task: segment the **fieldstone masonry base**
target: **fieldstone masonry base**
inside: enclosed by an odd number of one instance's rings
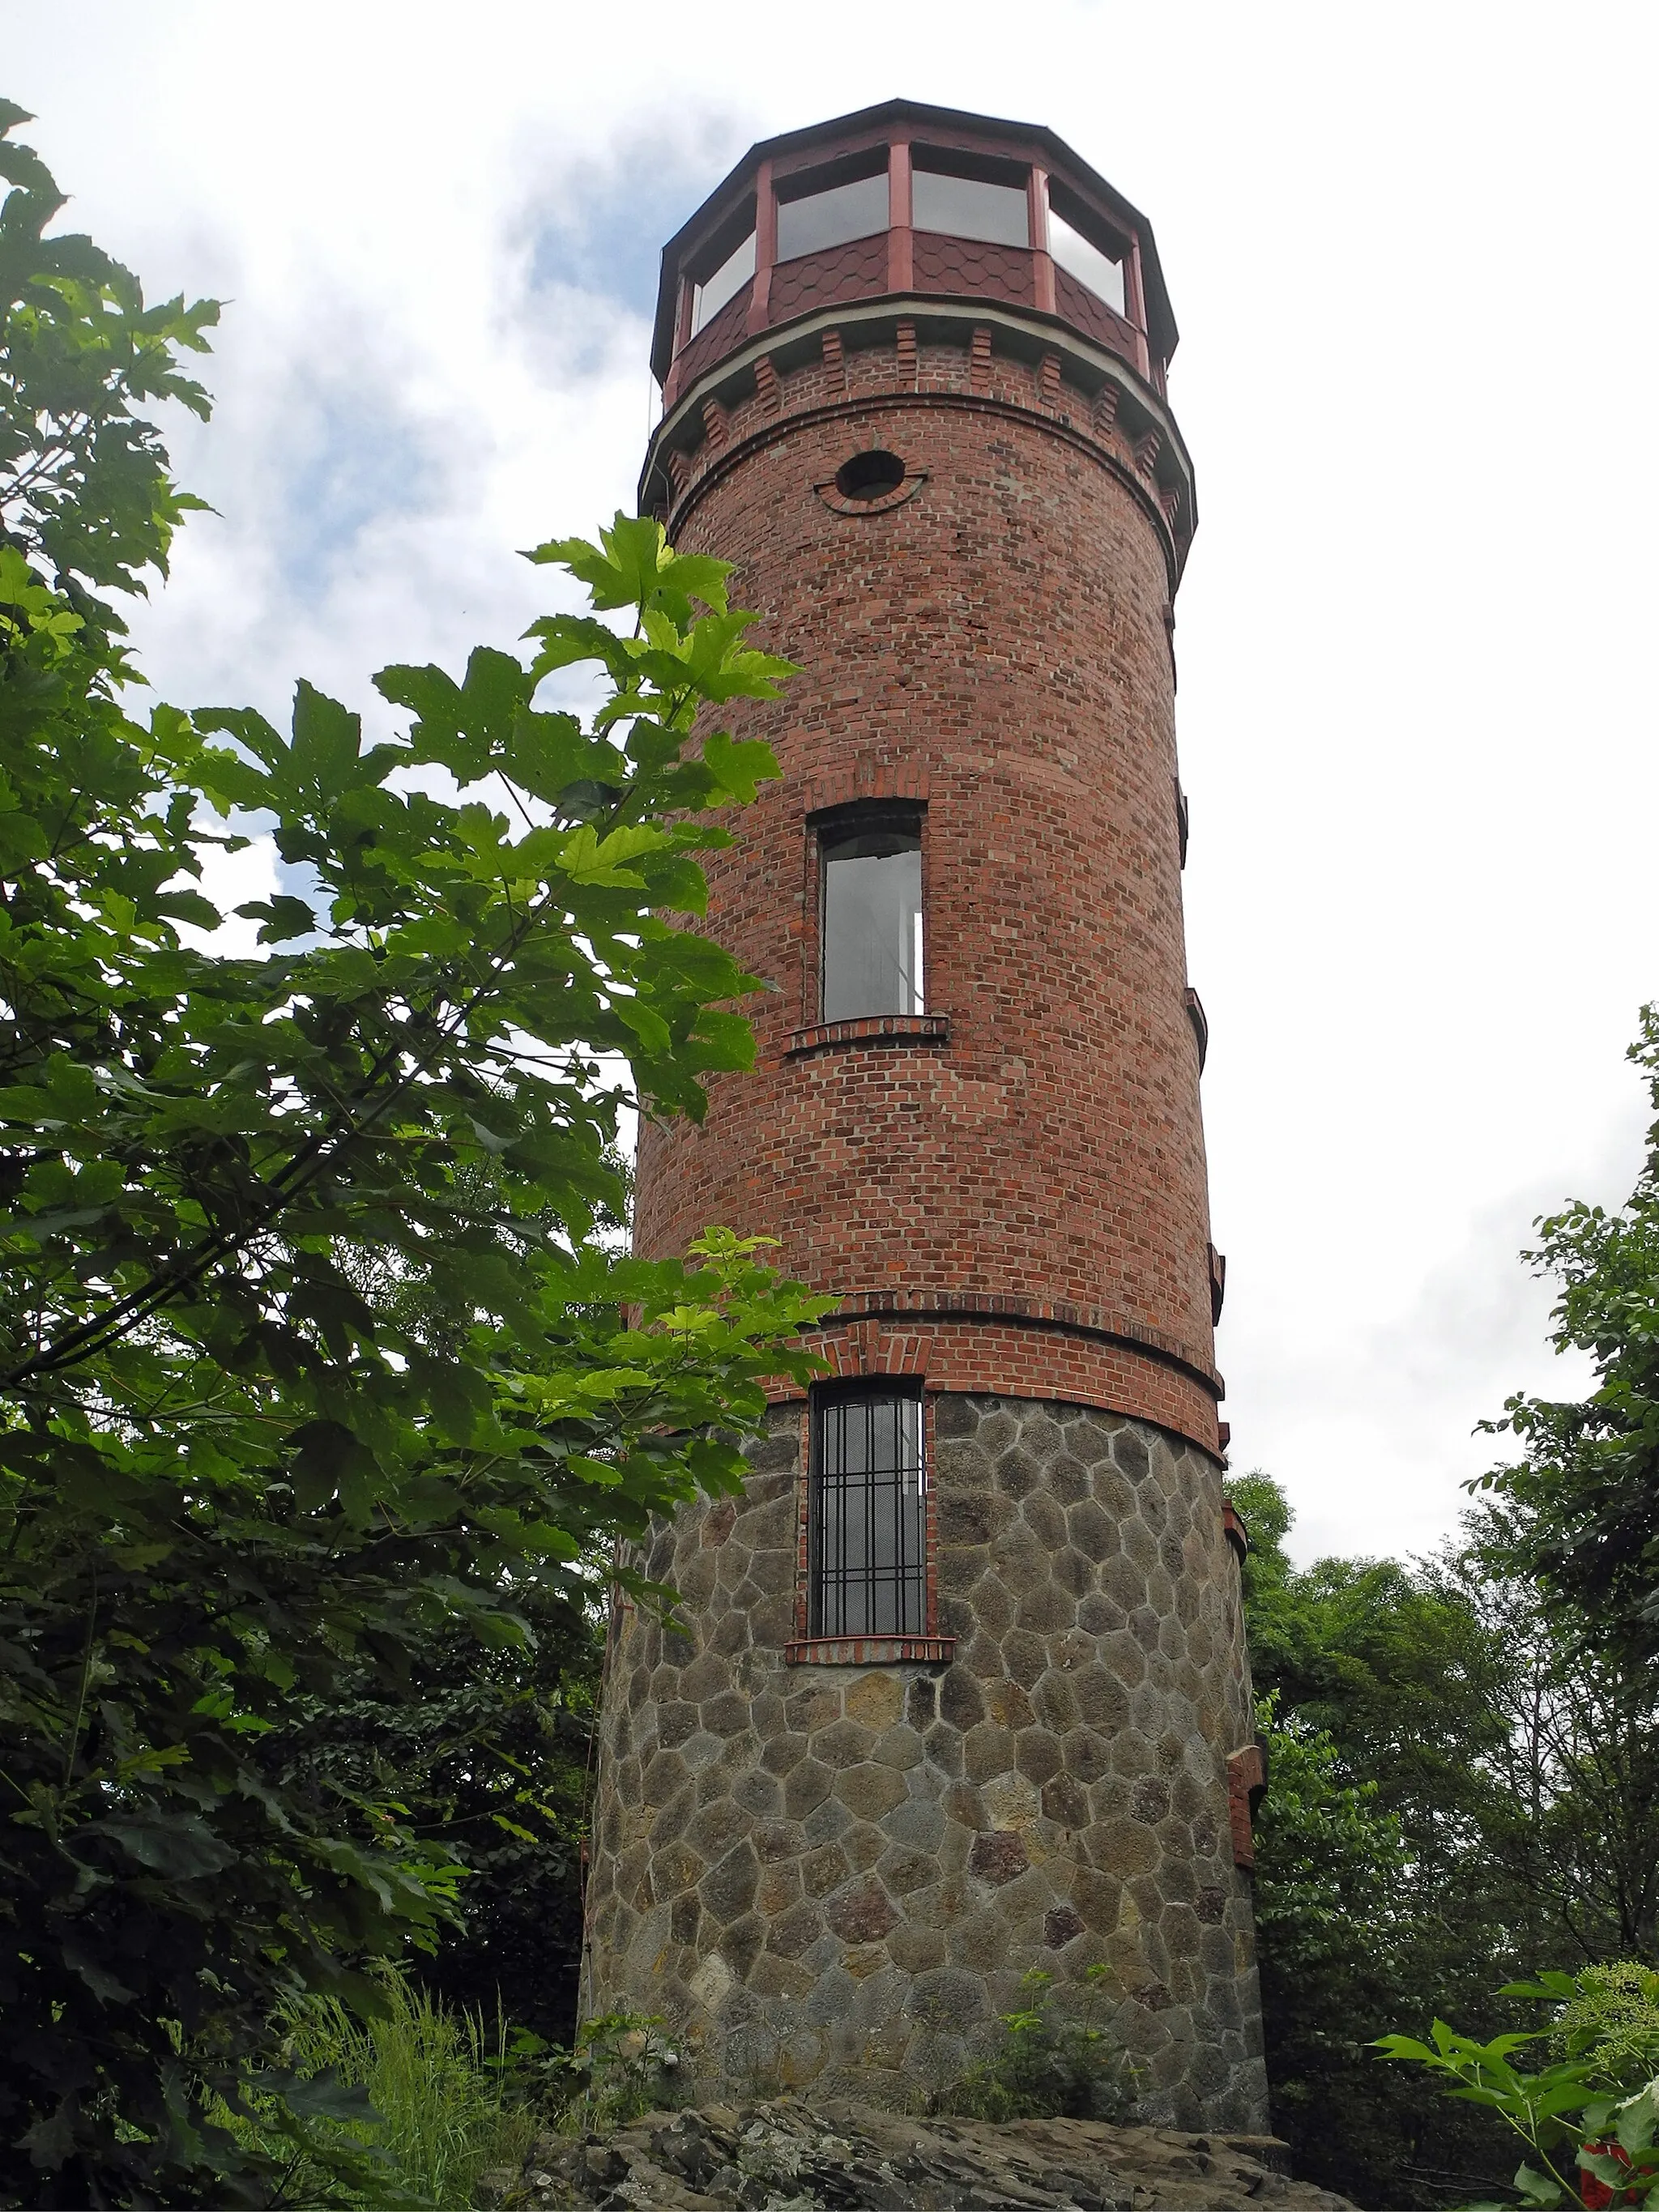
[[[589,1893],[586,2012],[624,2008],[665,2015],[707,2096],[802,2088],[904,2106],[984,2052],[1034,1966],[1081,1997],[1087,1968],[1108,1966],[1100,2019],[1141,2068],[1141,2117],[1176,2126],[1249,2131],[1267,2124],[1248,1878],[1233,1863],[1226,1759],[1253,1734],[1236,1559],[1224,1533],[1219,1471],[1209,1455],[1151,1425],[1079,1405],[944,1395],[936,1406],[939,1629],[957,1638],[953,1664],[834,1668],[787,1663],[794,1622],[801,1409],[777,1407],[741,1500],[691,1506],[658,1534],[641,1565],[681,1591],[687,1636],[623,1607],[611,1646]]]

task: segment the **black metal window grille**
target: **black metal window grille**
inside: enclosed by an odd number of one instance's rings
[[[827,1398],[817,1408],[809,1528],[809,1634],[816,1637],[927,1632],[925,1482],[922,1454],[922,1407],[919,1396],[858,1396]]]

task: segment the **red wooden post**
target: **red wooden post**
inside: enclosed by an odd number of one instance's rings
[[[1033,254],[1035,304],[1040,313],[1056,313],[1054,265],[1048,247],[1048,172],[1034,165],[1028,173],[1028,199],[1030,242]]]
[[[914,240],[910,145],[907,141],[896,140],[890,149],[889,194],[888,290],[902,294],[914,289]]]
[[[776,204],[772,182],[772,163],[763,161],[757,165],[756,178],[756,266],[745,329],[751,333],[764,330],[769,325],[770,280],[776,257]]]

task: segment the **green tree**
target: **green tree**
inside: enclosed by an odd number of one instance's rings
[[[1279,1485],[1258,1473],[1230,1486],[1251,1533],[1244,1574],[1247,1625],[1270,1774],[1258,1821],[1256,1896],[1267,2058],[1275,2124],[1293,2145],[1299,2172],[1364,2203],[1395,2207],[1453,2203],[1502,2176],[1502,2142],[1485,2117],[1421,2097],[1413,2081],[1379,2064],[1369,2046],[1377,2034],[1448,2007],[1473,2021],[1493,2018],[1492,1991],[1516,1971],[1503,1869],[1486,1845],[1486,1827],[1501,1816],[1502,1795],[1492,1762],[1507,1739],[1498,1686],[1507,1678],[1501,1645],[1461,1589],[1399,1561],[1323,1559],[1298,1570],[1285,1547],[1294,1516]]]
[[[1234,1482],[1231,1492],[1247,1520],[1252,1542],[1244,1577],[1251,1663],[1259,1690],[1277,1694],[1282,1708],[1331,1737],[1346,1781],[1375,1785],[1378,1807],[1399,1820],[1414,1862],[1431,1881],[1458,1856],[1472,1822],[1482,1817],[1490,1792],[1482,1762],[1504,1741],[1506,1723],[1497,1694],[1506,1668],[1500,1638],[1479,1616],[1464,1589],[1396,1560],[1323,1558],[1297,1571],[1284,1547],[1293,1515],[1273,1479],[1252,1474]]]
[[[524,1587],[517,1602],[534,1639],[527,1647],[483,1648],[465,1627],[441,1631],[412,1659],[407,1680],[392,1681],[345,1665],[326,1697],[313,1701],[301,1725],[270,1739],[283,1790],[314,1796],[319,1802],[397,1801],[404,1832],[467,1871],[458,1893],[459,1929],[434,1950],[410,1961],[409,1977],[489,2021],[498,2014],[558,2045],[574,2039],[582,1933],[582,1856],[592,1787],[593,1729],[604,1645],[603,1621],[560,1592]]]
[[[1496,2124],[1470,2106],[1426,2098],[1416,2081],[1378,2066],[1365,2046],[1386,2028],[1425,2033],[1434,2017],[1454,2018],[1488,2037],[1534,2024],[1501,1990],[1519,1975],[1577,1968],[1652,1948],[1659,1884],[1659,1693],[1650,1669],[1587,1647],[1537,1581],[1540,1543],[1528,1508],[1510,1498],[1465,1514],[1458,1535],[1425,1562],[1322,1559],[1298,1570],[1285,1552],[1291,1508],[1270,1478],[1249,1474],[1232,1486],[1252,1534],[1244,1583],[1252,1660],[1264,1700],[1271,1782],[1259,1820],[1257,1899],[1267,2056],[1277,2125],[1295,2142],[1302,2170],[1365,2203],[1436,2205],[1504,2185],[1512,2160]]]
[[[1524,1511],[1536,1573],[1583,1646],[1638,1665],[1659,1655],[1659,1119],[1655,1119],[1641,1175],[1627,1203],[1614,1213],[1578,1200],[1538,1224],[1541,1243],[1526,1255],[1539,1273],[1554,1275],[1560,1285],[1552,1338],[1558,1349],[1587,1352],[1594,1362],[1598,1387],[1583,1401],[1555,1401],[1517,1394],[1492,1430],[1513,1434],[1523,1449],[1518,1463],[1493,1470],[1484,1485]],[[1655,1115],[1659,1117],[1659,1006],[1648,1006],[1628,1058],[1644,1072]]]
[[[1465,1515],[1460,1534],[1429,1567],[1433,1583],[1461,1601],[1482,1626],[1501,1662],[1490,1671],[1490,1693],[1503,1728],[1480,1762],[1496,1786],[1480,1823],[1481,1844],[1498,1871],[1513,1954],[1562,1968],[1659,1951],[1659,1683],[1650,1665],[1628,1657],[1623,1638],[1598,1650],[1540,1582],[1540,1554],[1546,1547],[1524,1503],[1504,1498]]]
[[[410,718],[405,735],[366,746],[356,716],[301,683],[288,733],[246,710],[132,719],[112,589],[138,589],[185,508],[145,404],[168,397],[205,410],[175,356],[203,343],[211,307],[145,309],[137,282],[85,241],[43,235],[60,198],[34,155],[6,143],[0,423],[0,1200],[7,1267],[0,1316],[0,2197],[55,2205],[276,2202],[281,2164],[212,2123],[270,2053],[282,2008],[319,1990],[373,2008],[371,1962],[434,1941],[454,1906],[456,1866],[403,1824],[395,1794],[304,1765],[307,1723],[338,1686],[394,1709],[444,1638],[527,1652],[552,1601],[585,1605],[614,1541],[696,1491],[734,1489],[769,1375],[808,1370],[792,1339],[822,1304],[773,1279],[729,1232],[714,1231],[684,1264],[640,1264],[611,1251],[595,1224],[621,1199],[611,1158],[621,1108],[700,1115],[707,1075],[747,1064],[750,1031],[729,1006],[754,986],[711,942],[659,917],[702,910],[700,850],[732,835],[697,817],[750,800],[771,758],[718,731],[722,701],[771,695],[787,666],[748,647],[718,561],[677,558],[649,521],[538,550],[587,586],[593,612],[539,621],[533,660],[480,647],[458,682],[434,666],[385,670],[378,689]],[[212,951],[220,916],[198,889],[204,852],[243,844],[263,824],[308,890],[238,909],[260,926],[258,957]],[[589,664],[605,695],[589,721],[536,704],[545,677]]]
[[[1407,1849],[1397,1819],[1378,1809],[1376,1784],[1347,1782],[1332,1737],[1295,1713],[1279,1715],[1276,1693],[1261,1702],[1260,1731],[1271,1778],[1256,1823],[1255,1912],[1265,2037],[1275,2127],[1292,2145],[1297,2172],[1376,2202],[1386,2179],[1398,2180],[1403,2154],[1417,2154],[1401,2123],[1412,2100],[1380,2074],[1366,2051],[1368,2021],[1395,2017],[1404,1979],[1401,1910],[1407,1891]]]

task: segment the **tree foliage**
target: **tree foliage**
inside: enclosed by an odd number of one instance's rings
[[[138,280],[82,234],[44,235],[66,200],[37,153],[9,137],[30,117],[14,103],[0,99],[0,177],[9,187],[0,214],[0,300],[4,310],[4,374],[0,378],[0,526],[6,547],[45,568],[69,606],[53,615],[37,608],[47,637],[73,634],[72,615],[118,632],[121,625],[103,592],[138,589],[144,569],[165,573],[171,538],[182,516],[204,503],[173,484],[160,430],[140,409],[170,398],[206,419],[210,403],[201,386],[179,372],[178,351],[205,352],[218,303],[175,300],[146,307]],[[6,573],[12,586],[27,582],[27,566],[11,565]]]
[[[1485,1761],[1502,1741],[1504,1722],[1492,1700],[1502,1656],[1458,1591],[1443,1592],[1426,1572],[1392,1560],[1324,1559],[1297,1570],[1284,1547],[1294,1516],[1277,1483],[1255,1474],[1231,1486],[1251,1533],[1244,1574],[1248,1632],[1270,1774],[1258,1821],[1256,1899],[1267,2057],[1275,2127],[1293,2143],[1297,2171],[1367,2205],[1455,2203],[1459,2180],[1484,2180],[1497,2144],[1477,2121],[1418,2096],[1412,2082],[1376,2063],[1372,2039],[1440,2007],[1482,2021],[1492,1989],[1511,1973],[1498,1900],[1499,1875],[1480,1844],[1496,1796]]]
[[[1534,2024],[1502,1990],[1522,1972],[1568,1969],[1652,1948],[1654,1869],[1659,1860],[1659,1692],[1649,1671],[1586,1650],[1577,1628],[1540,1595],[1534,1528],[1515,1500],[1473,1510],[1439,1554],[1418,1563],[1323,1559],[1298,1570],[1284,1548],[1292,1515],[1276,1483],[1249,1474],[1231,1486],[1252,1534],[1244,1583],[1252,1662],[1261,1691],[1271,1783],[1258,1820],[1257,1912],[1267,2061],[1276,2126],[1294,2143],[1299,2171],[1369,2205],[1450,2204],[1505,2185],[1514,2161],[1497,2122],[1472,2106],[1429,2098],[1414,2077],[1379,2065],[1367,2046],[1389,2031],[1420,2035],[1435,2018],[1459,2020],[1475,2038],[1495,2038]]]
[[[480,647],[459,680],[434,666],[388,668],[375,680],[403,733],[368,743],[356,714],[301,683],[287,732],[246,708],[132,719],[112,588],[139,589],[185,508],[144,403],[206,404],[175,365],[213,321],[212,307],[145,309],[137,282],[84,241],[43,235],[59,198],[35,156],[6,145],[0,417],[0,1204],[7,1274],[0,1315],[0,2196],[40,2204],[269,2202],[281,2176],[210,2118],[267,2056],[282,2007],[317,1990],[373,2010],[368,1962],[434,1941],[456,1896],[455,1861],[404,1823],[389,1776],[332,1771],[309,1731],[337,1689],[372,1707],[422,1696],[421,1667],[442,1650],[531,1652],[552,1604],[582,1605],[611,1542],[695,1492],[734,1489],[769,1374],[806,1371],[790,1340],[822,1304],[771,1278],[735,1236],[715,1231],[681,1264],[629,1261],[594,1233],[598,1210],[620,1202],[612,1154],[621,1109],[701,1115],[707,1075],[747,1064],[749,1030],[731,1006],[754,982],[706,939],[659,917],[702,910],[700,852],[732,834],[696,817],[750,799],[771,757],[718,731],[723,701],[772,695],[788,667],[748,646],[718,561],[677,558],[649,521],[537,550],[586,585],[593,612],[537,623],[533,659]],[[290,888],[238,911],[259,927],[257,956],[219,952],[203,859],[271,834]],[[546,677],[589,666],[604,698],[587,720],[537,703]]]
[[[1525,1507],[1506,1499],[1466,1515],[1461,1540],[1446,1547],[1427,1571],[1435,1587],[1462,1601],[1499,1658],[1488,1692],[1502,1731],[1480,1763],[1494,1788],[1481,1823],[1482,1844],[1501,1871],[1514,1948],[1523,1960],[1601,1960],[1659,1952],[1659,1682],[1650,1666],[1628,1657],[1622,1635],[1594,1645],[1542,1585],[1540,1555],[1547,1545]]]
[[[326,1696],[311,1702],[302,1723],[266,1740],[282,1789],[325,1802],[396,1801],[401,1829],[436,1855],[466,1869],[456,1900],[459,1925],[436,1948],[410,1961],[409,1978],[485,2020],[505,2019],[550,2043],[567,2046],[574,2036],[582,1933],[581,1869],[595,1755],[592,1735],[603,1650],[603,1624],[560,1591],[524,1586],[516,1601],[533,1639],[527,1645],[487,1649],[463,1626],[441,1630],[412,1657],[407,1677],[395,1680],[344,1662]]]
[[[1641,1175],[1627,1204],[1614,1213],[1579,1200],[1538,1224],[1542,1241],[1526,1257],[1560,1283],[1553,1341],[1591,1355],[1598,1387],[1583,1401],[1557,1401],[1516,1395],[1492,1431],[1513,1434],[1523,1448],[1519,1462],[1494,1470],[1485,1485],[1522,1510],[1536,1550],[1536,1571],[1566,1623],[1576,1623],[1583,1645],[1640,1664],[1659,1656],[1659,1119],[1655,1119]],[[1659,1006],[1649,1006],[1628,1056],[1644,1074],[1654,1113],[1659,1117]]]

